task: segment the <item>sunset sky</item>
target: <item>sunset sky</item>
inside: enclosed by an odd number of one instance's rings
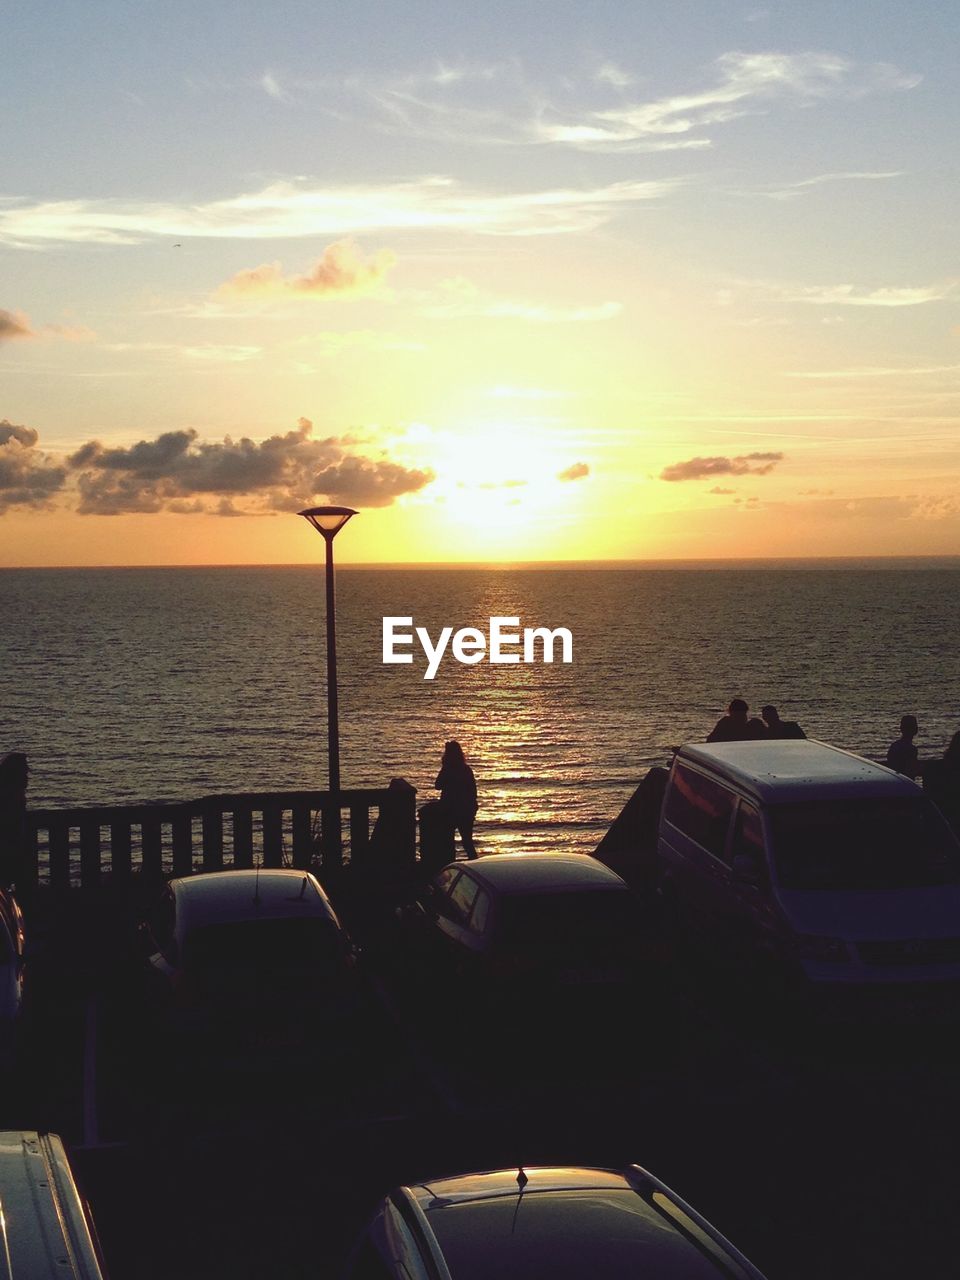
[[[362,509],[337,541],[338,562],[929,554],[960,553],[960,340],[957,185],[959,11],[939,0],[741,4],[717,0],[549,0],[478,4],[221,0],[40,0],[3,9],[3,163],[0,172],[0,565],[312,562],[323,548],[296,511],[324,501]]]

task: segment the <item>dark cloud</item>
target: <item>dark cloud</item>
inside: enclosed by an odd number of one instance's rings
[[[66,478],[66,468],[58,464],[48,455],[37,448],[38,433],[33,429],[4,420],[0,422],[0,515],[15,506],[41,508],[48,505],[53,495],[63,488]]]
[[[27,338],[35,336],[28,319],[21,313],[14,313],[0,308],[0,342],[21,338]]]
[[[77,474],[80,514],[152,513],[163,510],[184,514],[204,512],[229,516],[289,510],[310,505],[320,496],[365,506],[388,506],[398,495],[418,490],[434,478],[430,471],[411,470],[386,460],[372,460],[347,452],[349,437],[312,439],[312,422],[301,417],[295,430],[257,442],[245,437],[214,443],[200,442],[194,430],[171,431],[125,448],[107,447],[98,441],[87,442],[68,459]]]
[[[670,465],[661,472],[660,479],[671,482],[693,480],[722,475],[764,475],[770,472],[776,464],[784,458],[784,454],[780,452],[754,452],[749,454],[735,457],[696,457]]]
[[[584,478],[589,475],[590,468],[588,464],[582,462],[578,462],[558,473],[557,478],[562,481],[574,481]]]
[[[349,455],[340,463],[329,467],[316,475],[313,489],[337,504],[376,507],[387,506],[403,494],[420,490],[433,480],[435,474],[429,470],[408,469],[386,460],[372,460]]]

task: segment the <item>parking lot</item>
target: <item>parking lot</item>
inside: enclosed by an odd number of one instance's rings
[[[2,1125],[61,1132],[91,1206],[113,1277],[330,1276],[376,1199],[393,1185],[473,1169],[556,1163],[646,1166],[696,1206],[773,1279],[953,1275],[957,1058],[945,1029],[881,1025],[853,1028],[784,1022],[775,1011],[738,1000],[652,938],[640,982],[607,998],[542,1000],[521,991],[495,1001],[410,957],[386,917],[346,913],[361,948],[362,987],[351,1037],[310,1063],[278,1060],[257,1072],[178,1058],[143,1011],[141,965],[128,925],[109,904],[96,906],[99,948],[89,949],[91,915],[75,907],[51,923],[37,955],[25,1054],[17,1078],[4,1093]]]

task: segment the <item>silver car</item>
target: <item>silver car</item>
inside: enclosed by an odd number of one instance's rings
[[[349,1256],[340,1280],[526,1280],[542,1277],[558,1280],[634,1280],[646,1276],[672,1280],[764,1280],[759,1271],[713,1227],[665,1185],[638,1165],[622,1170],[573,1167],[530,1168],[468,1174],[396,1188],[382,1202]]]

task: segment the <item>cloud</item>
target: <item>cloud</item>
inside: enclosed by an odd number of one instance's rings
[[[422,470],[409,469],[385,460],[373,460],[351,456],[317,473],[313,482],[315,492],[323,495],[335,503],[365,507],[381,507],[389,505],[399,496],[420,490],[433,480],[435,474],[428,469]]]
[[[33,204],[14,198],[0,202],[0,242],[20,248],[67,242],[131,246],[156,237],[182,239],[190,237],[249,240],[335,235],[346,236],[378,231],[453,231],[495,236],[527,236],[592,230],[608,221],[619,208],[664,198],[679,187],[679,179],[631,180],[584,188],[545,188],[520,192],[485,192],[464,187],[448,177],[432,176],[406,182],[368,186],[319,186],[301,182],[277,182],[261,190],[203,204],[176,204],[115,199],[47,201]]]
[[[699,479],[721,475],[766,475],[785,457],[782,452],[755,452],[732,458],[723,456],[705,457],[696,457],[667,466],[659,475],[662,480],[673,482]]]
[[[838,182],[887,180],[904,176],[904,171],[848,171],[824,173],[801,180],[748,190],[738,190],[736,194],[746,196],[754,195],[780,201],[792,199],[818,186]]]
[[[792,371],[787,372],[783,375],[791,378],[815,380],[849,379],[853,380],[892,377],[923,377],[947,374],[952,375],[960,373],[960,364],[946,365],[904,366],[862,366],[828,370]]]
[[[534,129],[542,141],[600,150],[639,150],[651,139],[691,142],[688,136],[765,110],[770,102],[783,98],[807,105],[819,100],[860,98],[872,93],[911,89],[922,79],[884,63],[857,64],[837,54],[822,52],[781,53],[732,51],[723,55],[714,62],[714,82],[702,89],[643,102],[628,103],[562,120],[540,118]],[[696,145],[710,145],[707,138],[694,139]]]
[[[958,279],[943,280],[930,285],[914,286],[882,286],[874,288],[865,288],[848,283],[805,286],[773,280],[741,279],[725,279],[717,297],[721,305],[732,305],[737,295],[743,293],[779,301],[817,306],[894,308],[915,306],[947,300],[957,295]]]
[[[211,443],[200,441],[195,430],[170,431],[127,447],[108,448],[98,441],[87,442],[67,460],[77,480],[79,514],[107,515],[132,512],[153,513],[165,510],[179,513],[254,514],[310,506],[320,497],[363,506],[386,506],[400,495],[421,489],[434,478],[431,471],[409,469],[383,458],[369,459],[349,452],[350,437],[312,439],[312,422],[301,417],[295,430],[257,442],[247,438]]]
[[[442,282],[437,291],[421,295],[420,315],[436,319],[481,318],[522,320],[534,323],[574,323],[610,320],[623,312],[622,304],[612,301],[581,307],[555,307],[529,301],[501,298],[485,293],[470,281],[460,276]]]
[[[849,284],[826,286],[803,287],[785,291],[783,295],[785,300],[816,305],[873,307],[908,307],[947,299],[955,293],[957,281],[949,281],[940,284],[920,287],[883,287],[871,290],[863,290]]]
[[[720,486],[713,486],[708,492],[711,494],[728,496],[736,493],[736,489],[727,488]]]
[[[0,342],[19,339],[40,339],[48,337],[60,338],[69,341],[85,342],[93,340],[96,336],[91,330],[81,326],[65,326],[48,324],[35,329],[26,315],[20,312],[11,312],[0,308]]]
[[[371,292],[381,284],[396,261],[396,255],[389,250],[381,250],[365,261],[357,247],[350,239],[342,239],[327,246],[321,256],[304,275],[283,276],[281,263],[265,264],[242,271],[220,286],[219,294],[259,297],[291,296],[333,298]]]
[[[22,313],[0,309],[0,342],[36,336],[30,325],[28,318]]]
[[[65,484],[67,469],[37,448],[38,434],[35,429],[12,423],[5,419],[0,422],[0,515],[15,506],[41,508],[48,506],[52,498]]]
[[[567,482],[575,481],[584,478],[589,475],[590,469],[588,464],[581,462],[577,462],[558,473],[557,478],[562,481]]]

